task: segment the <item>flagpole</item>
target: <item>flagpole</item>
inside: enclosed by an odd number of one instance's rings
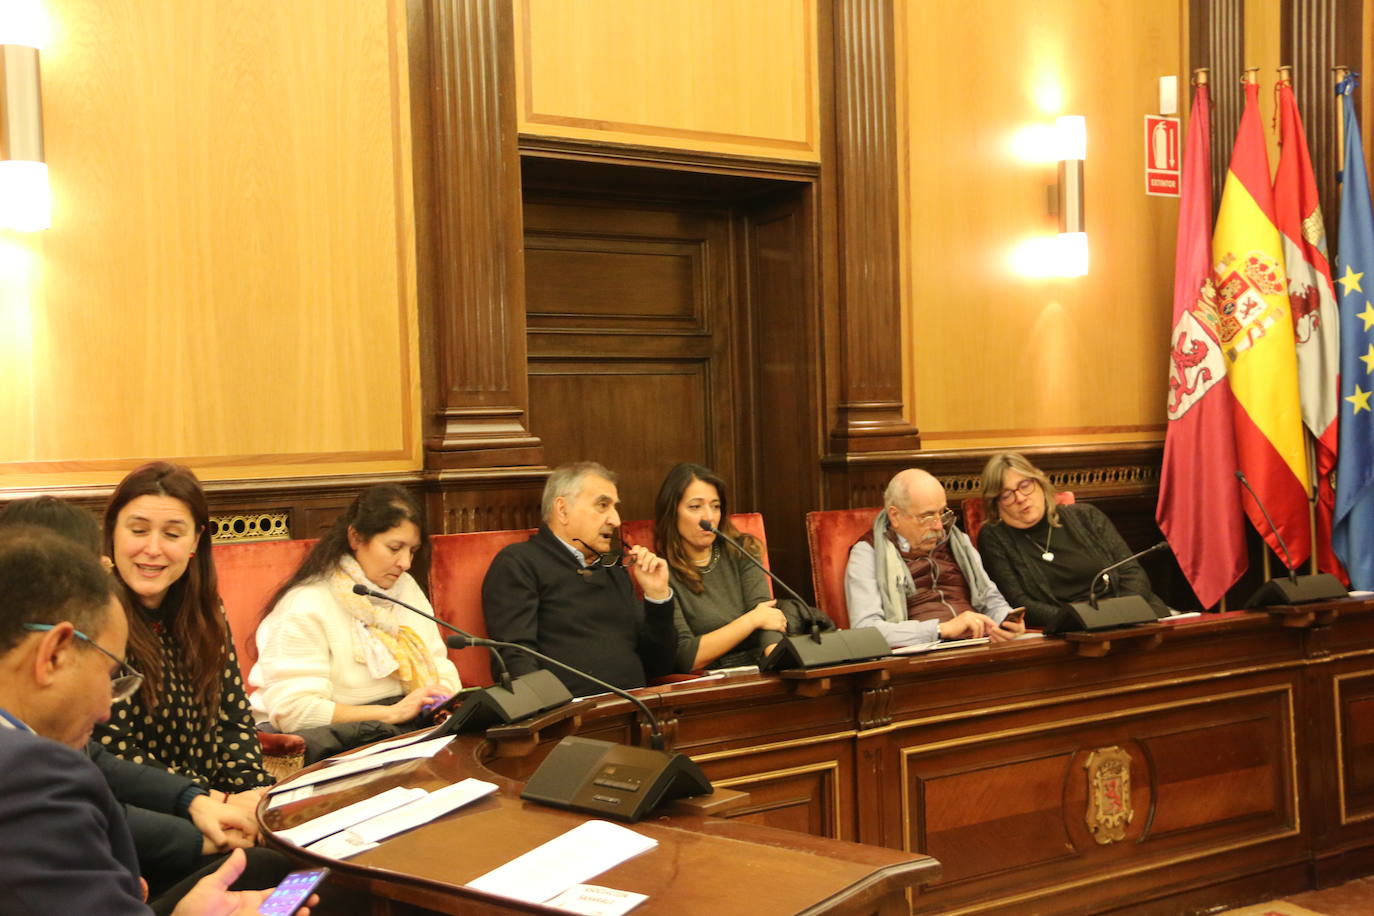
[[[1262,579],[1267,582],[1271,577],[1271,571],[1270,550],[1263,536],[1261,536]],[[1242,71],[1241,83],[1245,86],[1253,85],[1259,86],[1258,74],[1261,68],[1257,67],[1249,67]]]
[[[1336,153],[1338,166],[1336,170],[1338,189],[1340,185],[1343,172],[1344,142],[1344,110],[1342,104],[1337,104],[1335,108],[1336,124]],[[1335,66],[1330,69],[1335,75],[1336,84],[1338,85],[1348,76],[1349,68],[1344,66]]]

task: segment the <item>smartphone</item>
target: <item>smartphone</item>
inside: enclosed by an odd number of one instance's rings
[[[313,892],[329,873],[328,867],[318,869],[294,871],[285,876],[270,896],[261,905],[258,912],[265,916],[291,916],[306,903]]]
[[[1010,623],[1012,624],[1019,623],[1023,620],[1025,612],[1025,606],[1012,609],[1003,620],[1003,623]]]

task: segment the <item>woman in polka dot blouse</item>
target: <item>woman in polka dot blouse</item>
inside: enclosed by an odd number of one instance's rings
[[[229,630],[218,596],[217,580],[211,554],[208,504],[198,480],[187,467],[156,461],[132,471],[117,488],[104,515],[104,550],[112,559],[129,620],[129,661],[145,675],[142,690],[128,701],[113,706],[110,720],[97,729],[96,736],[111,753],[138,763],[156,764],[195,780],[216,797],[254,807],[261,789],[274,781],[266,772]]]

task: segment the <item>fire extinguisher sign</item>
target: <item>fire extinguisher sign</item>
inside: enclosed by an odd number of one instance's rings
[[[1145,190],[1147,195],[1176,197],[1180,196],[1181,151],[1180,142],[1180,120],[1176,117],[1145,115]]]

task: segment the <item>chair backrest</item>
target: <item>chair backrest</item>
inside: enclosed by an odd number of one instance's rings
[[[537,529],[523,529],[438,535],[431,537],[430,598],[438,617],[474,635],[487,637],[481,597],[482,583],[492,560],[500,550],[509,545],[527,540]],[[489,686],[492,682],[490,650],[471,648],[448,652],[466,686]]]
[[[761,551],[760,559],[765,568],[771,570],[767,548],[767,541],[763,517],[760,513],[731,513],[730,519],[736,529],[742,533],[750,535],[759,540]],[[654,550],[654,522],[649,520],[622,521],[621,534],[625,542],[634,545],[644,545]],[[771,578],[768,583],[771,595],[773,591]],[[724,545],[725,550],[734,549]]]
[[[254,663],[247,650],[257,624],[266,603],[277,589],[294,573],[315,543],[314,539],[301,540],[283,540],[220,544],[212,547],[220,595],[227,617],[245,685]]]
[[[841,628],[848,628],[849,624],[844,588],[844,575],[851,546],[870,528],[879,509],[875,508],[812,511],[806,515],[806,526],[814,589],[818,607],[824,612]]]
[[[978,533],[986,520],[986,511],[984,499],[980,496],[965,498],[962,503],[962,510],[964,518],[964,529],[976,546]],[[1057,491],[1056,498],[1056,503],[1060,505],[1071,505],[1076,501],[1073,491]]]

